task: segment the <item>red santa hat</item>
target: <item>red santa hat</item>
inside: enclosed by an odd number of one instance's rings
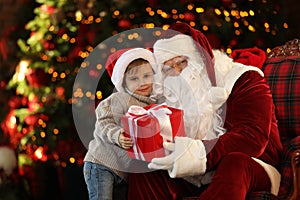
[[[130,49],[125,49],[119,50],[114,53],[108,57],[106,64],[106,68],[108,73],[111,77],[112,82],[115,86],[118,91],[125,91],[122,85],[123,83],[124,74],[128,65],[133,61],[140,58],[144,59],[149,62],[155,73],[156,71],[156,66],[154,57],[152,52],[149,50],[142,48],[134,48]]]
[[[235,62],[237,62],[241,63],[245,65],[249,65],[257,67],[260,69],[262,69],[264,62],[265,64],[266,57],[266,53],[262,50],[258,48],[247,48],[245,49],[239,49],[233,50],[233,51],[230,56]]]
[[[197,49],[199,54],[205,65],[208,76],[211,82],[212,86],[216,86],[216,82],[213,59],[214,57],[211,46],[208,41],[204,34],[185,23],[177,23],[170,27],[170,29],[175,31],[168,31],[164,32],[163,37],[169,39],[162,39],[157,41],[154,45],[154,50],[160,48],[165,51],[161,54],[163,54],[170,56],[173,54],[173,56],[185,55],[189,53],[191,47],[195,46]],[[192,42],[186,37],[178,36],[183,34],[190,36],[193,40]],[[173,57],[165,57],[164,61],[171,59]],[[165,55],[161,55],[162,59]],[[159,54],[155,54],[156,57]],[[191,42],[193,45],[191,46]]]

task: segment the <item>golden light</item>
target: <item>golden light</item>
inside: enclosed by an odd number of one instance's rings
[[[198,13],[203,13],[205,11],[204,8],[198,7],[196,9],[197,14]]]
[[[231,54],[232,53],[232,49],[231,48],[227,48],[226,51],[227,54]]]
[[[75,158],[74,157],[70,157],[69,159],[70,163],[75,163]]]
[[[116,16],[117,16],[121,13],[117,10],[116,10],[112,13]]]
[[[270,27],[268,23],[266,21],[264,24],[264,27],[268,29]]]
[[[154,23],[148,23],[143,26],[146,28],[154,28],[155,27]],[[134,38],[137,38],[136,35],[133,35]]]
[[[87,96],[85,97],[91,97],[92,93],[89,91],[87,91],[85,95]]]
[[[57,135],[58,133],[59,135],[59,130],[55,128],[53,130],[53,134]]]
[[[49,60],[48,59],[48,56],[44,54],[42,56],[41,54],[41,59],[45,61]]]
[[[70,41],[70,43],[75,43],[76,41],[76,39],[75,38],[71,38]]]
[[[177,14],[178,11],[176,9],[172,9],[171,13],[172,11],[172,14]]]
[[[49,31],[52,31],[50,32],[54,31],[55,27],[55,25],[54,27],[53,25],[49,27]]]
[[[205,31],[209,30],[208,29],[208,26],[207,25],[203,25],[202,29]]]
[[[79,54],[79,55],[81,58],[85,58],[88,57],[89,53],[87,52],[80,51]]]
[[[74,97],[81,97],[79,98],[83,97],[83,92],[81,88],[80,88],[76,89],[76,91],[74,93]]]
[[[38,122],[39,125],[41,125],[45,122],[41,119],[39,119]]]
[[[118,43],[122,43],[123,42],[123,38],[120,38],[120,36],[117,40]]]
[[[164,30],[166,30],[171,26],[167,24],[168,25],[163,25],[162,28]]]
[[[41,137],[44,138],[46,137],[46,133],[43,131],[41,131],[40,134]]]
[[[235,35],[240,35],[241,34],[240,30],[235,30]]]
[[[96,67],[99,71],[100,70],[102,69],[102,64],[97,64]]]
[[[253,10],[250,10],[249,13],[251,16],[254,16],[255,14]]]
[[[91,46],[87,46],[87,50],[90,52],[94,51],[93,50],[93,47]]]
[[[287,27],[289,27],[287,23],[283,23],[283,27],[287,29],[289,28]]]
[[[161,35],[161,31],[155,31],[153,34],[156,36],[160,36]],[[164,26],[166,26],[165,24]],[[165,28],[164,30],[166,30]]]
[[[168,18],[169,16],[166,12],[162,12],[161,15],[163,18]]]
[[[248,15],[249,14],[245,11],[240,11],[240,16],[243,17],[247,17]]]
[[[12,129],[16,127],[16,123],[17,121],[16,117],[12,115],[9,119],[8,125],[10,129]]]
[[[81,65],[82,68],[86,68],[88,66],[88,62],[82,62]]]
[[[133,37],[136,38],[140,37],[139,36],[139,35],[136,31],[134,34],[133,32]],[[151,23],[151,27],[153,25],[154,28],[154,25],[155,24]]]
[[[239,12],[236,10],[231,10],[231,15],[235,17],[238,17],[239,16]]]
[[[35,150],[34,155],[37,159],[42,160],[42,159],[44,155],[43,153],[44,149],[41,145],[40,147],[39,147]]]
[[[21,60],[17,67],[16,68],[16,72],[13,77],[13,80],[19,82],[24,80],[25,78],[25,76],[28,70],[28,67],[30,63],[30,61],[26,60]]]
[[[214,10],[217,15],[221,15],[222,14],[220,10],[216,8],[215,10]]]
[[[67,41],[69,40],[69,36],[67,34],[63,34],[62,36],[62,40],[63,39]]]
[[[97,99],[101,99],[102,97],[102,92],[101,91],[97,91],[96,93]]]
[[[52,76],[55,78],[58,77],[58,73],[57,72],[53,72]]]
[[[97,23],[99,23],[103,20],[99,17],[95,19],[96,24]]]
[[[81,21],[83,17],[82,13],[78,10],[79,11],[76,11],[75,15],[76,21]]]
[[[132,34],[129,34],[128,37],[129,40],[132,40],[134,38]]]
[[[188,6],[187,4],[187,9],[190,10],[191,10],[195,7],[194,6],[193,4],[189,4]]]
[[[48,73],[51,74],[54,72],[54,68],[52,66],[50,69],[49,67]]]
[[[66,76],[67,75],[63,72],[60,74],[60,78],[64,79]]]
[[[251,25],[249,25],[248,28],[251,32],[255,32],[256,31],[254,27]]]
[[[228,11],[224,10],[224,12],[223,10],[224,16],[228,17],[230,15]]]
[[[154,11],[150,11],[149,14],[150,16],[154,16],[155,14],[155,12]]]

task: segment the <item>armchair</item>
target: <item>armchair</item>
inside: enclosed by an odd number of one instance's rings
[[[300,39],[294,39],[281,46],[276,47],[269,53],[262,69],[269,84],[273,97],[281,140],[284,147],[284,154],[281,163],[281,167],[280,171],[282,176],[278,199],[291,200],[300,200]]]

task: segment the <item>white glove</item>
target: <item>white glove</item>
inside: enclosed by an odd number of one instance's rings
[[[164,157],[160,158],[155,158],[148,164],[148,168],[153,169],[167,169],[170,176],[172,178],[200,175],[204,174],[206,170],[206,163],[207,161],[205,148],[201,140],[196,140],[186,137],[174,137],[175,143],[164,142],[164,148],[172,153]]]

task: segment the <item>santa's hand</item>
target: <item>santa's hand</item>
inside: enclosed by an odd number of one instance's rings
[[[159,158],[155,158],[151,160],[152,161],[148,164],[148,168],[150,169],[154,169],[161,170],[161,169],[168,170],[172,168],[174,160],[174,154],[172,152],[174,151],[175,144],[173,143],[168,142],[164,142],[163,145],[165,149],[171,152],[172,153],[168,155],[164,157]]]
[[[178,177],[182,177],[198,175],[204,174],[206,170],[206,153],[205,148],[201,140],[196,140],[186,137],[175,137],[175,144],[169,143],[164,143],[164,147],[168,150],[173,152],[169,155],[165,157],[161,158],[156,158],[152,160],[148,167],[152,169],[168,169],[169,175],[173,178]]]

